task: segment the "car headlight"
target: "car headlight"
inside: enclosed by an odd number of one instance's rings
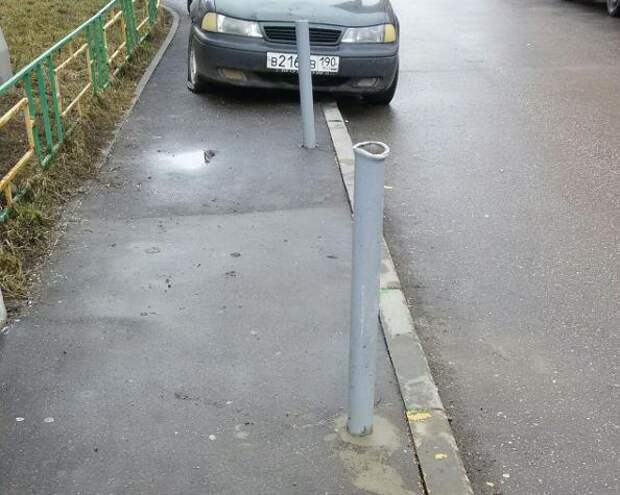
[[[395,25],[391,24],[384,24],[375,26],[356,28],[348,28],[345,33],[342,39],[342,43],[394,43],[397,38]]]
[[[250,37],[261,38],[263,37],[258,23],[229,17],[214,13],[207,13],[203,19],[202,24],[202,29],[209,32],[215,32]]]

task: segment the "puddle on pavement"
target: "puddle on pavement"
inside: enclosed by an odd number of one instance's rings
[[[186,172],[195,172],[207,170],[211,166],[217,155],[217,151],[209,149],[198,150],[178,153],[159,152],[154,155],[154,161],[158,167],[169,171]]]
[[[376,415],[372,435],[365,437],[356,437],[349,435],[346,429],[346,416],[338,417],[335,422],[335,432],[326,436],[325,441],[331,444],[336,451],[342,464],[351,477],[352,482],[357,489],[378,495],[418,495],[421,491],[419,486],[415,492],[392,465],[391,459],[399,449],[407,450],[407,446],[403,444],[398,429],[386,419]],[[412,458],[411,463],[411,469],[416,469]],[[413,451],[407,454],[413,457]]]

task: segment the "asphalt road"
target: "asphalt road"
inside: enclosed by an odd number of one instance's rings
[[[613,495],[620,493],[620,468],[619,285],[618,249],[620,134],[620,20],[607,17],[603,4],[554,0],[506,0],[424,1],[392,0],[402,20],[402,81],[392,108],[370,108],[352,100],[341,104],[355,140],[380,139],[394,147],[387,178],[386,231],[444,401],[453,413],[453,425],[477,493],[533,495]]]

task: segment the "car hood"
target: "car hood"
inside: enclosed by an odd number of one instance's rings
[[[304,19],[317,24],[328,24],[346,26],[367,26],[391,22],[391,9],[389,0],[250,0],[215,0],[216,11],[221,14],[242,19],[266,22],[289,22]]]

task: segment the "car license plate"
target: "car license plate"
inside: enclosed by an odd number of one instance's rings
[[[297,54],[285,53],[279,53],[267,52],[267,68],[271,70],[287,72],[298,72],[298,58]],[[311,68],[313,73],[322,74],[333,74],[338,73],[339,69],[340,56],[311,55]]]

